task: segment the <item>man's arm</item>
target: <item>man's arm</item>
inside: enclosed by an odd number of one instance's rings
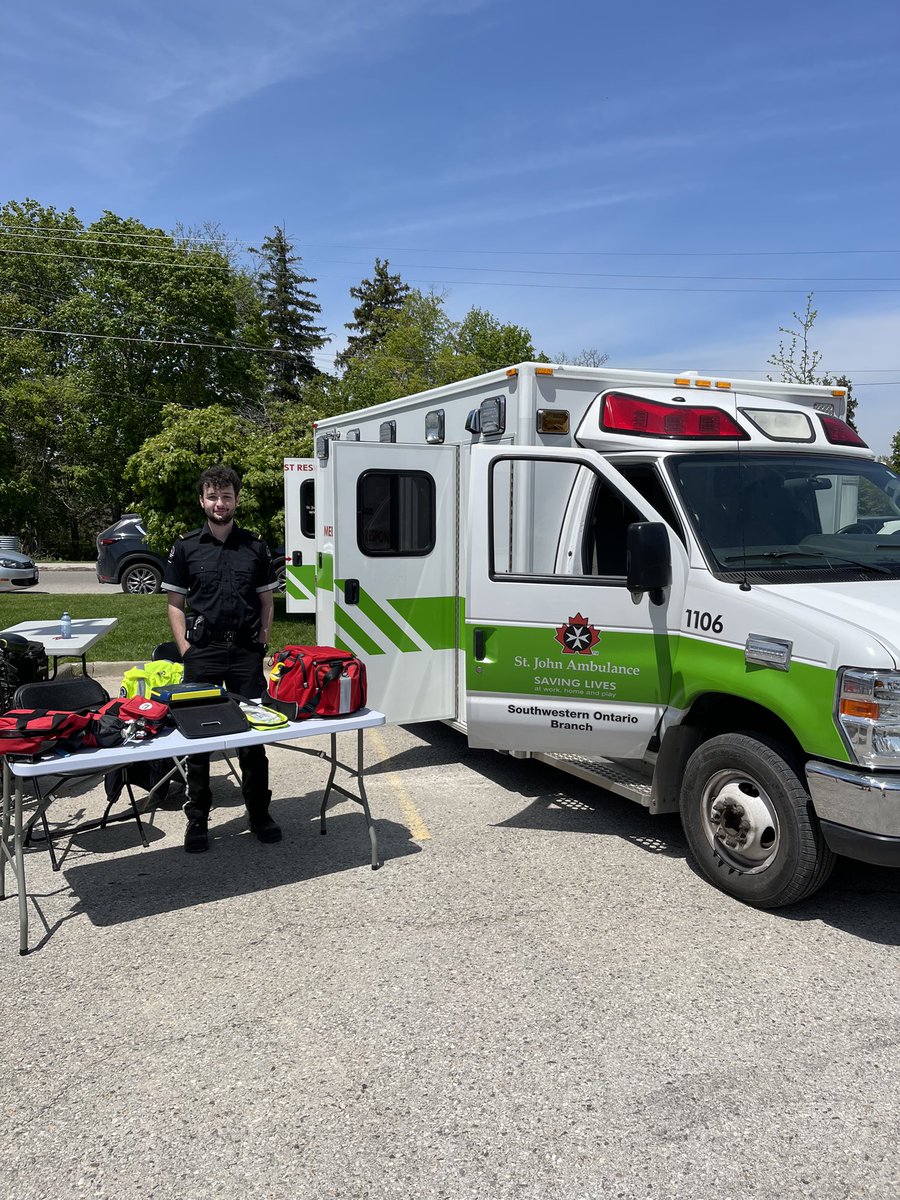
[[[273,592],[271,590],[259,593],[260,609],[260,627],[258,635],[258,642],[263,645],[268,644],[273,620],[274,608]]]
[[[177,592],[168,592],[168,617],[171,630],[180,654],[183,658],[189,646],[186,636],[185,596]]]

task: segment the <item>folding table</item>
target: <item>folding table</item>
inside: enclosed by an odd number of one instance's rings
[[[2,822],[0,826],[0,900],[6,899],[5,876],[7,862],[12,867],[17,884],[19,916],[20,954],[28,954],[28,919],[24,851],[25,840],[41,811],[38,806],[25,820],[23,814],[23,781],[49,776],[55,777],[97,773],[124,767],[137,762],[180,757],[184,755],[238,750],[245,746],[281,744],[283,748],[323,759],[330,765],[320,811],[320,829],[324,834],[326,808],[332,793],[336,792],[362,807],[370,836],[372,870],[380,866],[376,834],[372,821],[364,785],[363,735],[365,730],[385,724],[385,714],[374,710],[364,709],[348,717],[312,719],[273,729],[254,729],[240,733],[212,738],[188,739],[175,729],[145,741],[113,748],[81,751],[64,757],[51,757],[34,763],[3,760]],[[356,766],[347,765],[337,758],[337,735],[351,732],[357,733]],[[330,737],[330,751],[288,744],[326,734]],[[334,780],[339,768],[356,781],[357,793],[349,790]]]
[[[53,658],[52,679],[57,676],[59,658],[72,657],[81,659],[83,673],[87,675],[86,654],[103,637],[118,625],[118,618],[72,618],[72,636],[64,640],[59,634],[60,622],[55,620],[24,621],[1,631],[0,634],[17,634],[42,644],[47,655]]]

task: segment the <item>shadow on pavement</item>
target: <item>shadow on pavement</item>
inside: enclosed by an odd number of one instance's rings
[[[115,925],[241,895],[252,894],[347,870],[371,871],[370,840],[362,811],[337,811],[327,816],[327,836],[320,836],[318,818],[320,799],[314,795],[273,803],[271,812],[283,829],[283,840],[273,845],[261,845],[248,830],[244,810],[232,818],[215,808],[210,825],[210,847],[208,853],[187,855],[182,847],[180,823],[175,844],[145,853],[72,865],[61,873],[77,899],[68,918],[82,912],[96,926]],[[408,829],[396,822],[374,819],[381,861],[389,866],[391,860],[420,852]]]
[[[408,731],[422,740],[423,745],[379,765],[384,770],[426,766],[459,761],[508,791],[530,800],[526,807],[499,827],[597,834],[619,837],[649,853],[683,859],[698,876],[708,882],[692,862],[677,814],[654,816],[636,803],[542,763],[469,748],[463,735],[439,723],[411,726]],[[809,899],[791,907],[773,910],[771,915],[791,921],[819,921],[866,940],[887,945],[900,945],[900,871],[841,858],[823,888]],[[738,914],[743,902],[729,898]]]

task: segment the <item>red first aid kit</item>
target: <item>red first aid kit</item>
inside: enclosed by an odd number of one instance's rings
[[[268,677],[266,703],[292,720],[301,720],[316,717],[338,717],[353,714],[366,706],[366,665],[349,652],[329,646],[288,645],[274,655],[272,668]]]
[[[18,710],[12,709],[0,717],[0,754],[36,758],[58,748],[67,752],[79,749],[86,744],[86,733],[94,719],[94,715],[63,711],[27,709]]]
[[[127,740],[136,740],[156,735],[162,729],[168,714],[167,705],[142,697],[135,697],[127,700],[115,699],[88,713],[31,709],[13,709],[0,716],[0,754],[33,759],[57,750],[67,753],[79,750],[120,745]]]

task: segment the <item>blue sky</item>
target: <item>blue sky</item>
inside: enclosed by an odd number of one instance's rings
[[[31,0],[0,15],[0,133],[3,149],[3,200],[34,198],[93,220],[105,209],[168,229],[214,222],[241,246],[255,245],[282,223],[312,276],[336,353],[353,310],[348,288],[370,273],[376,253],[417,286],[445,292],[448,312],[458,319],[474,304],[530,329],[536,346],[551,355],[605,350],[614,365],[765,377],[779,334],[812,290],[819,315],[813,337],[827,371],[849,373],[860,401],[858,426],[877,453],[887,453],[900,423],[900,7],[895,0],[710,2],[607,4],[582,0],[328,0],[98,2]]]

